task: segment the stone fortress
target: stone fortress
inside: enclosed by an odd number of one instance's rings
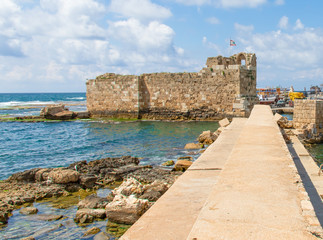
[[[256,93],[256,84],[257,72],[256,55],[253,53],[245,53],[241,52],[230,57],[223,57],[221,56],[208,58],[206,64],[207,66],[197,73],[157,73],[143,74],[138,76],[134,75],[120,75],[112,73],[108,73],[101,75],[94,79],[87,81],[87,107],[92,117],[132,118],[141,119],[202,120],[217,120],[226,117],[232,117],[237,116],[248,117],[254,105],[258,100]]]

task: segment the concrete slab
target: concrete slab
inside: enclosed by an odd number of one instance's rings
[[[287,151],[279,130],[273,119],[270,107],[256,106],[255,107],[222,171],[217,182],[199,215],[187,239],[256,239],[316,239],[313,235],[307,232],[307,222],[302,215],[301,202],[295,180],[295,174],[290,166],[293,165],[293,161]]]
[[[126,240],[131,239],[164,240],[166,239],[181,240],[186,238],[191,229],[213,186],[216,182],[220,171],[208,170],[207,171],[203,170],[201,171],[198,170],[194,171],[186,171],[172,186],[147,212],[123,235],[121,239]]]
[[[247,119],[234,118],[230,125],[224,129],[217,141],[210,145],[206,150],[193,164],[172,186],[124,235],[120,238],[126,240],[130,239],[133,240],[137,239],[146,240],[150,239],[159,240],[171,239],[174,240],[181,240],[186,238],[196,220],[198,215],[210,193],[210,189],[212,189],[216,183],[219,174],[226,161],[230,155],[236,141]]]

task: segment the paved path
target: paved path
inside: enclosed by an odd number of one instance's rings
[[[230,240],[235,239],[317,239],[307,231],[307,223],[302,213],[300,193],[295,182],[297,178],[295,171],[295,166],[268,106],[255,106],[249,119],[235,119],[220,136],[201,156],[173,185],[125,234],[121,239],[140,239],[144,240],[159,239],[184,239],[195,240],[226,239]]]

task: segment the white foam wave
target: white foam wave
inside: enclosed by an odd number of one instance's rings
[[[8,108],[18,106],[42,106],[51,104],[55,104],[55,102],[53,101],[29,101],[25,102],[17,101],[11,101],[9,102],[0,102],[0,108]]]
[[[87,98],[83,97],[73,97],[71,98],[67,98],[65,99],[76,100],[84,100]]]

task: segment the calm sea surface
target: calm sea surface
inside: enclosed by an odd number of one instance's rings
[[[175,160],[180,156],[187,155],[188,151],[183,149],[186,143],[194,141],[203,130],[216,130],[219,125],[215,122],[167,122],[151,121],[107,123],[97,122],[78,121],[74,122],[55,122],[33,123],[9,122],[0,122],[0,179],[4,179],[15,172],[37,167],[51,167],[66,166],[76,161],[100,159],[106,157],[117,157],[125,155],[135,156],[143,158],[140,163],[158,165],[168,160]],[[2,109],[0,115],[18,115],[39,114],[40,108],[26,109],[19,109],[12,106],[24,106],[37,104],[41,107],[45,104],[62,102],[75,105],[82,104],[74,107],[85,110],[85,106],[81,105],[85,103],[85,93],[65,94],[0,94],[0,105]]]

